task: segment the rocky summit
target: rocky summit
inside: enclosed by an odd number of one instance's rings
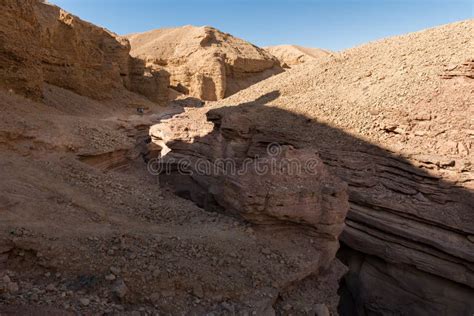
[[[121,36],[86,21],[54,5],[38,0],[0,0],[0,315],[202,315],[472,315],[474,311],[474,180],[473,168],[474,20],[467,20],[373,42],[339,52],[290,45],[262,48],[209,26],[168,28]]]

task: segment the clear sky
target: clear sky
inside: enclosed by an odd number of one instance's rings
[[[85,20],[107,28],[119,34],[125,34],[145,31],[158,28],[179,26],[191,24],[199,26],[210,25],[260,46],[291,44],[335,50],[340,50],[385,37],[421,30],[430,27],[466,19],[472,19],[474,15],[474,0],[226,0],[70,0],[48,0]]]

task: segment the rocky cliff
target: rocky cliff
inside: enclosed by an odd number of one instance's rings
[[[245,41],[211,27],[203,27],[185,26],[180,28],[162,29],[127,36],[132,46],[132,56],[145,61],[146,65],[154,69],[163,69],[171,74],[171,84],[177,92],[204,100],[218,100],[233,94],[255,83],[282,71],[277,59],[264,50],[257,47]]]
[[[123,88],[141,93],[156,102],[167,101],[168,86],[169,78],[168,74],[147,69],[141,61],[133,59],[129,54],[130,48],[128,40],[106,30],[84,21],[58,7],[36,0],[19,1],[15,0],[5,0],[0,3],[1,10],[0,35],[1,39],[0,54],[0,76],[2,86],[13,91],[38,99],[42,96],[43,83],[47,83],[71,90],[79,94],[97,99],[110,98],[112,92]]]

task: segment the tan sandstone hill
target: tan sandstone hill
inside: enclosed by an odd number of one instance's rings
[[[151,129],[157,139],[168,140],[170,147],[179,153],[193,157],[195,150],[212,160],[217,156],[254,156],[253,149],[275,142],[296,151],[306,148],[314,148],[331,171],[349,184],[350,209],[342,237],[345,247],[341,255],[351,270],[346,279],[347,294],[342,299],[355,299],[361,313],[420,315],[426,314],[452,315],[471,314],[474,310],[474,185],[473,165],[474,55],[474,20],[469,20],[375,42],[345,51],[324,61],[310,62],[268,79],[204,109],[193,109],[167,123],[179,134],[179,125],[186,133],[173,142]],[[221,190],[234,190],[240,182],[232,181],[216,190],[204,182],[199,182],[210,195]],[[198,125],[199,134],[189,125],[189,120],[214,123],[208,138],[201,135],[207,124]],[[199,151],[199,147],[214,142],[222,151]],[[262,202],[261,208],[275,215],[270,206]],[[259,194],[256,188],[251,196]],[[215,133],[223,134],[213,139]]]
[[[322,49],[314,48],[309,48],[296,45],[279,45],[275,46],[264,47],[265,49],[279,60],[283,67],[289,67],[315,60],[323,60],[331,55],[331,52]]]
[[[135,57],[145,60],[146,64],[156,69],[163,69],[170,73],[172,86],[178,92],[205,100],[218,100],[233,94],[255,83],[282,71],[277,59],[267,52],[245,41],[211,27],[184,26],[179,28],[160,29],[138,34],[134,34],[127,36],[130,41],[132,48],[131,54]]]

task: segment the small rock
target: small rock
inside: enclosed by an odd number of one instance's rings
[[[197,296],[195,297],[203,298],[204,296],[204,291],[201,285],[200,284],[196,284],[193,288],[193,295]]]
[[[161,295],[166,298],[168,298],[174,296],[175,294],[173,290],[163,290],[162,292],[161,290]]]
[[[19,287],[18,283],[14,282],[11,282],[7,284],[7,288],[10,293],[15,293],[19,291]]]
[[[330,313],[328,307],[324,304],[316,304],[313,309],[316,316],[330,316]]]
[[[112,266],[111,268],[110,266],[110,271],[115,275],[119,275],[121,271],[119,268]]]
[[[263,248],[261,252],[266,255],[270,255],[271,253],[270,249],[266,248]]]
[[[117,297],[121,299],[125,297],[128,292],[128,288],[123,280],[122,281],[121,279],[116,281],[112,289],[112,291]]]
[[[82,298],[79,300],[82,305],[84,306],[88,306],[90,304],[90,300],[87,298]]]
[[[53,284],[49,284],[46,288],[47,291],[55,291],[56,289],[55,285]]]
[[[235,313],[235,310],[233,305],[226,302],[222,302],[221,305],[224,309],[233,314]]]
[[[116,276],[113,274],[108,274],[110,275],[106,275],[105,278],[107,281],[112,281],[116,279]]]
[[[159,293],[155,293],[151,294],[149,298],[152,303],[156,304],[160,302],[161,296]]]

